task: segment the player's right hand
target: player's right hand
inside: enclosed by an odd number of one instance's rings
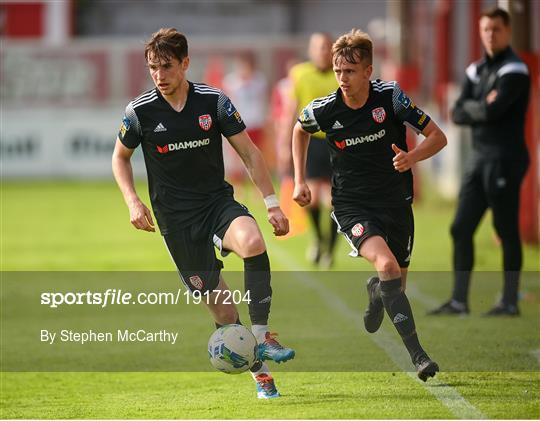
[[[310,204],[311,200],[311,191],[306,183],[295,183],[293,194],[293,200],[301,206],[304,207]]]
[[[268,219],[274,229],[274,235],[279,236],[286,235],[289,231],[289,222],[287,218],[284,214],[280,207],[275,207],[268,209]]]
[[[139,200],[130,203],[129,207],[130,217],[130,221],[134,227],[138,229],[143,230],[150,232],[155,232],[155,228],[150,210]]]

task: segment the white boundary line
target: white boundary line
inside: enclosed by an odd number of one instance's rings
[[[461,419],[483,419],[487,418],[482,412],[464,398],[457,390],[436,378],[431,379],[425,383],[418,379],[415,372],[409,372],[412,366],[408,356],[403,352],[397,352],[396,350],[402,348],[393,335],[381,328],[376,334],[369,334],[370,339],[385,352],[388,356],[400,369],[408,374],[412,379],[420,384],[445,406],[457,417]],[[277,247],[272,249],[272,254],[277,255],[281,262],[290,269],[294,267],[304,270],[306,272],[299,272],[293,271],[294,275],[301,283],[317,292],[326,304],[342,316],[355,324],[360,330],[364,330],[362,316],[352,309],[338,296],[321,283],[306,274],[309,270],[303,265],[295,262]]]
[[[540,348],[538,349],[537,349],[530,351],[530,355],[531,355],[536,359],[539,364],[540,362]]]
[[[421,292],[415,284],[411,284],[407,283],[406,289],[407,295],[423,304],[427,308],[435,308],[440,306],[441,302],[433,297],[428,295]]]

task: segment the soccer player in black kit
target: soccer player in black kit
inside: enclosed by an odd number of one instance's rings
[[[218,326],[240,322],[237,308],[218,291],[229,290],[220,273],[224,264],[215,256],[214,245],[224,256],[232,251],[244,260],[245,288],[250,294],[249,312],[253,331],[258,343],[259,361],[250,369],[257,385],[257,397],[264,399],[280,397],[264,359],[282,363],[294,357],[294,351],[280,345],[267,328],[272,294],[270,283],[270,266],[265,244],[257,223],[246,208],[234,200],[232,186],[224,180],[224,166],[222,146],[222,135],[226,137],[244,162],[251,177],[263,196],[268,210],[268,219],[278,236],[288,233],[288,221],[279,207],[267,168],[259,149],[251,142],[240,115],[231,102],[221,91],[204,84],[190,82],[186,78],[189,61],[186,37],[173,28],[164,28],[153,34],[145,47],[145,56],[155,88],[144,93],[128,104],[113,154],[113,172],[130,212],[131,223],[138,229],[155,232],[151,211],[142,203],[135,190],[130,160],[135,148],[141,145],[147,170],[150,198],[155,216],[167,247],[183,282],[189,290],[208,294],[204,301]]]
[[[306,152],[311,133],[321,130],[326,133],[333,171],[332,190],[333,217],[352,249],[351,255],[365,257],[374,267],[379,275],[368,280],[369,305],[364,316],[366,331],[373,333],[379,329],[386,311],[407,348],[420,379],[425,381],[439,370],[438,364],[431,360],[419,343],[411,308],[405,292],[406,277],[414,241],[414,228],[412,208],[413,188],[411,167],[414,163],[432,156],[446,145],[446,138],[434,122],[408,98],[396,82],[371,81],[372,67],[372,42],[368,35],[358,30],[353,30],[337,39],[332,48],[333,67],[339,86],[336,92],[313,101],[302,111],[293,133],[293,158],[295,170],[294,200],[303,207],[311,201],[310,191],[305,181]],[[427,137],[416,147],[408,152],[406,142],[406,129],[404,124]]]
[[[522,259],[521,241],[519,230],[519,210],[520,188],[529,164],[529,160],[524,133],[529,94],[530,80],[528,68],[510,46],[511,35],[510,16],[504,9],[496,8],[484,12],[479,21],[480,37],[486,53],[484,58],[468,66],[463,87],[452,113],[454,123],[472,126],[473,153],[462,182],[456,214],[451,227],[453,247],[454,286],[451,299],[429,314],[435,315],[440,314],[460,315],[469,313],[468,296],[471,273],[474,263],[473,235],[487,209],[492,209],[493,224],[502,245],[503,257],[504,283],[502,298],[485,316],[518,316],[518,290]]]

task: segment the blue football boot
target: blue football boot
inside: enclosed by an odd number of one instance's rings
[[[257,399],[271,399],[280,397],[280,395],[276,388],[273,378],[269,375],[265,373],[261,373],[255,377],[256,382],[257,394]]]
[[[284,362],[294,358],[295,356],[295,351],[292,349],[283,347],[275,338],[278,334],[266,332],[264,342],[258,345],[258,359],[262,361],[271,360],[278,363]]]

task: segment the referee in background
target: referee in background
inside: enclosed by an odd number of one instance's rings
[[[308,49],[309,61],[298,64],[291,68],[289,76],[292,85],[292,89],[287,104],[288,123],[284,124],[279,143],[282,146],[279,153],[280,167],[285,176],[290,171],[291,163],[291,145],[292,131],[300,111],[314,99],[325,96],[335,91],[338,86],[332,67],[332,38],[328,33],[316,32],[311,35]],[[331,178],[332,172],[329,153],[325,140],[325,133],[320,131],[312,134],[313,141],[309,143],[307,162],[307,182],[310,187],[312,198],[311,204],[307,208],[315,236],[315,242],[307,249],[306,258],[312,263],[320,266],[324,269],[329,269],[333,264],[333,255],[337,237],[337,227],[332,219],[325,213],[320,211],[325,207],[331,207]],[[328,230],[323,229],[323,223],[330,225]],[[323,235],[327,230],[327,236]]]
[[[504,278],[504,286],[501,300],[485,316],[519,316],[519,311],[517,303],[520,272],[522,265],[522,253],[518,222],[519,212],[520,187],[529,164],[524,132],[529,95],[530,80],[528,68],[510,46],[511,35],[510,16],[504,9],[495,8],[482,13],[479,23],[480,37],[485,50],[484,58],[468,66],[462,91],[451,116],[456,124],[472,126],[473,154],[461,186],[457,210],[451,229],[453,248],[454,287],[451,299],[429,314],[469,314],[468,295],[471,273],[474,263],[473,235],[483,215],[489,207],[492,211],[494,228],[502,243]]]

